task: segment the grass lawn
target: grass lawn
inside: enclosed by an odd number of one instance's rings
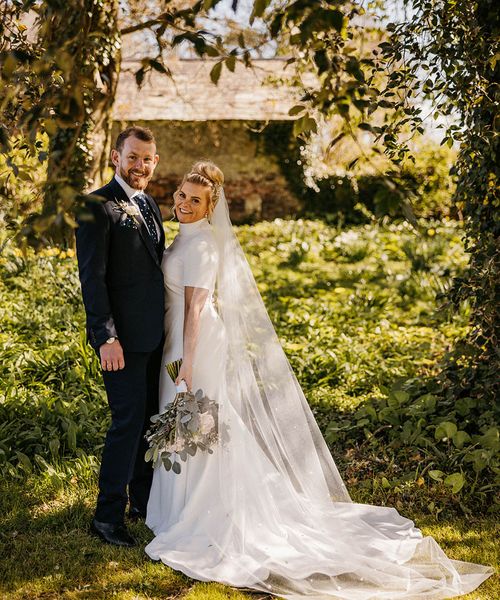
[[[130,600],[134,599],[235,600],[246,598],[265,598],[264,594],[243,592],[222,585],[196,582],[160,563],[154,563],[143,552],[144,545],[152,538],[152,534],[142,522],[129,527],[141,544],[137,549],[121,549],[103,544],[87,532],[96,491],[93,481],[74,481],[71,486],[56,487],[49,478],[36,477],[29,481],[28,485],[1,483],[0,488],[0,519],[2,567],[0,589],[0,597],[15,600],[25,600],[61,598],[69,600],[115,598]],[[451,558],[498,566],[497,546],[500,532],[493,522],[484,518],[458,518],[436,521],[433,517],[404,514],[413,518],[425,534],[434,536]],[[498,577],[493,577],[483,584],[480,589],[464,597],[469,600],[498,600],[500,593]]]
[[[94,507],[99,454],[109,418],[97,361],[82,337],[83,314],[74,256],[53,250],[24,258],[16,249],[7,247],[0,262],[0,408],[0,598],[24,599],[170,598],[196,600],[264,598],[262,594],[234,590],[221,585],[195,582],[161,564],[152,563],[142,550],[153,535],[142,522],[130,528],[141,544],[136,550],[106,546],[89,534],[88,527]],[[279,221],[240,227],[238,233],[280,339],[323,431],[340,411],[349,411],[381,396],[381,389],[395,380],[435,373],[443,355],[466,330],[468,306],[455,315],[436,307],[435,297],[466,264],[458,226],[452,223],[430,224],[419,237],[406,226],[361,226],[341,231],[315,221]],[[472,513],[465,517],[451,517],[452,512],[435,509],[451,491],[417,475],[387,491],[377,483],[373,466],[384,458],[358,448],[354,456],[333,441],[330,445],[355,501],[396,504],[397,509],[439,542],[451,558],[498,566],[495,549],[500,533],[493,516]],[[467,599],[496,600],[500,597],[497,578],[491,578]],[[167,237],[172,240],[175,226],[167,225]]]

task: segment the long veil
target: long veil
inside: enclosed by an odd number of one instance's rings
[[[211,220],[219,255],[217,282],[217,300],[219,313],[227,331],[228,355],[226,382],[231,401],[248,430],[256,437],[262,449],[277,469],[291,481],[298,492],[331,501],[350,502],[349,495],[312,413],[307,401],[287,359],[261,297],[249,265],[231,225],[227,201],[223,189]]]
[[[248,262],[232,228],[227,201],[222,188],[221,195],[210,220],[218,249],[217,308],[226,332],[227,356],[221,377],[221,392],[226,401],[221,403],[220,418],[229,428],[228,442],[220,446],[218,503],[220,511],[204,535],[210,539],[210,550],[217,551],[220,563],[212,570],[208,567],[194,575],[269,592],[288,598],[342,598],[350,600],[376,598],[445,598],[471,591],[492,573],[488,567],[450,560],[432,538],[423,536],[410,520],[400,516],[395,509],[357,504],[352,502],[301,388],[288,362],[258,290]]]

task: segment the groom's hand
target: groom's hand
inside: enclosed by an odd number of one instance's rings
[[[105,343],[100,346],[99,353],[100,351],[101,365],[102,369],[106,371],[115,371],[123,369],[125,365],[123,350],[119,341],[120,340],[116,340],[111,344]]]

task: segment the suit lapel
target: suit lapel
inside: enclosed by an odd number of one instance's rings
[[[110,189],[115,200],[124,201],[128,203],[129,201],[128,197],[124,189],[120,185],[114,177],[109,184]]]
[[[138,229],[141,238],[155,262],[159,265],[159,259],[158,254],[155,248],[154,243],[141,215],[141,217],[137,219]],[[114,178],[110,183],[116,199],[126,201],[124,202],[131,203],[125,191],[117,181]]]

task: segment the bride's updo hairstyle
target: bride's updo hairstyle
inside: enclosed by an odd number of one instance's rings
[[[209,220],[219,199],[224,180],[224,176],[220,168],[211,161],[207,160],[203,160],[195,163],[184,177],[179,187],[175,192],[174,197],[186,182],[197,184],[209,188],[209,201],[207,214]]]

